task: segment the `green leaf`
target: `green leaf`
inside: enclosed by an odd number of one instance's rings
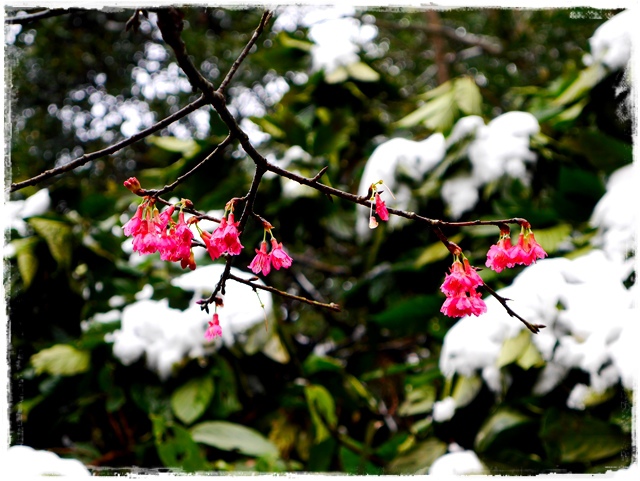
[[[303,369],[305,376],[309,376],[318,372],[327,371],[341,371],[344,366],[344,362],[327,356],[318,356],[311,353],[303,363]]]
[[[376,397],[372,395],[363,383],[358,379],[352,375],[345,375],[344,384],[346,389],[353,395],[361,398],[366,401],[367,405],[372,412],[378,412],[378,405]]]
[[[277,39],[281,44],[283,46],[288,48],[301,50],[307,52],[311,52],[314,44],[310,42],[297,39],[289,36],[286,32],[282,31],[277,34]]]
[[[481,115],[482,99],[480,91],[474,80],[469,77],[465,76],[455,80],[453,85],[454,89],[454,97],[458,107],[461,111],[467,115]]]
[[[24,288],[27,289],[31,284],[37,272],[39,263],[34,251],[36,245],[39,240],[37,237],[34,236],[23,239],[16,239],[10,243],[14,247],[17,260],[17,264],[22,280]]]
[[[71,376],[85,372],[90,368],[90,352],[78,350],[72,346],[64,344],[58,344],[43,350],[31,356],[31,363],[34,367],[37,375],[41,374],[45,372],[52,375]]]
[[[428,264],[436,262],[446,258],[450,253],[447,249],[441,242],[437,242],[426,247],[414,263],[415,268],[420,268]],[[462,234],[456,234],[450,238],[450,242],[458,243],[462,240],[463,236]]]
[[[482,388],[482,379],[478,376],[473,376],[469,377],[465,376],[459,376],[457,380],[451,396],[456,402],[456,408],[464,407],[473,401]]]
[[[425,126],[432,130],[439,131],[445,131],[452,126],[456,109],[455,104],[454,93],[452,89],[419,107],[418,109],[396,122],[396,127],[401,128],[409,128],[423,122]]]
[[[262,351],[266,356],[273,360],[282,364],[285,364],[289,362],[290,358],[289,354],[282,342],[281,338],[274,332],[269,338],[263,348]]]
[[[195,441],[212,446],[224,451],[237,451],[243,454],[257,457],[266,456],[270,456],[274,457],[278,455],[278,448],[260,433],[255,430],[241,425],[223,421],[211,421],[201,423],[192,427],[190,431],[192,436]]]
[[[341,83],[347,80],[349,76],[347,69],[343,66],[339,66],[331,72],[325,74],[325,82],[329,84],[334,84]]]
[[[595,86],[599,82],[603,79],[606,74],[606,70],[602,64],[598,62],[582,70],[574,82],[569,85],[567,89],[563,91],[561,95],[552,101],[551,105],[565,105],[573,102],[583,96]]]
[[[167,423],[161,416],[155,415],[151,415],[155,443],[159,458],[166,467],[179,468],[189,472],[201,471],[208,470],[210,467],[200,447],[196,443],[189,432],[184,428],[180,426]]]
[[[175,153],[180,153],[187,159],[194,157],[201,149],[197,142],[193,139],[181,139],[174,137],[167,137],[151,136],[146,139],[150,144],[154,145],[163,150]]]
[[[533,367],[542,367],[545,363],[545,362],[540,353],[534,344],[530,342],[527,348],[517,360],[517,365],[521,367],[522,369],[527,370]]]
[[[174,391],[171,397],[171,407],[173,412],[179,420],[188,425],[192,423],[202,415],[212,400],[214,393],[214,381],[209,377],[190,379],[189,381]]]
[[[326,425],[334,429],[337,424],[337,417],[335,411],[335,403],[333,398],[327,389],[320,385],[306,385],[304,390],[307,403],[316,434],[315,439],[317,444],[330,437],[330,433]]]
[[[479,431],[476,436],[474,445],[477,452],[481,453],[487,451],[501,434],[509,430],[532,421],[529,417],[517,411],[507,408],[500,408],[486,420]]]
[[[560,245],[567,240],[568,240],[572,231],[572,227],[568,224],[560,224],[553,227],[544,229],[535,229],[534,234],[537,241],[548,254],[555,253]]]
[[[429,468],[435,460],[447,452],[447,444],[436,438],[428,438],[428,439],[399,454],[387,467],[390,474],[426,474]]]
[[[422,320],[430,313],[437,313],[442,300],[438,295],[418,295],[392,305],[388,308],[380,313],[371,316],[370,320],[382,326],[391,328],[410,323],[416,319]]]
[[[276,119],[272,120],[267,116],[263,117],[250,117],[251,121],[257,125],[266,133],[270,135],[275,139],[283,139],[287,136],[285,130],[278,125],[275,120]]]
[[[27,220],[27,221],[34,229],[40,237],[44,238],[54,259],[55,259],[59,266],[68,269],[71,263],[72,253],[72,231],[71,226],[64,222],[43,218],[33,217]]]
[[[562,412],[556,409],[550,409],[544,416],[540,433],[541,438],[552,452],[558,453],[558,461],[564,463],[580,462],[585,463],[602,459],[616,455],[631,445],[631,436],[623,434],[618,427],[609,423],[588,415],[569,412]]]
[[[422,385],[424,386],[419,386],[409,391],[404,402],[400,406],[398,410],[398,415],[403,416],[410,416],[430,412],[436,399],[436,388],[432,385]]]
[[[364,62],[357,62],[346,66],[346,69],[351,78],[359,81],[366,82],[375,82],[379,80],[380,76],[376,71]]]
[[[531,342],[531,335],[529,331],[525,329],[521,330],[517,336],[505,340],[502,345],[496,364],[499,368],[512,363],[519,359],[527,349]]]

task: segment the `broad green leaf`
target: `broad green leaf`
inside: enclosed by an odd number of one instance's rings
[[[27,289],[31,284],[37,272],[39,263],[37,257],[34,252],[35,247],[39,239],[35,236],[34,236],[23,239],[17,239],[11,242],[11,244],[14,248],[18,267],[22,280],[24,288]]]
[[[181,153],[185,159],[191,158],[197,154],[200,150],[200,147],[196,141],[192,139],[181,139],[174,137],[167,137],[151,136],[147,138],[148,142],[168,152]]]
[[[281,337],[274,332],[269,338],[263,348],[262,351],[266,356],[273,360],[282,364],[285,364],[289,362],[290,358],[289,354],[282,342]]]
[[[428,316],[438,312],[439,307],[442,303],[440,296],[428,295],[418,295],[405,300],[402,300],[383,311],[370,317],[371,321],[386,327],[392,328],[409,323],[417,319],[426,319]]]
[[[274,120],[271,120],[267,117],[251,117],[251,121],[257,125],[266,133],[270,135],[275,139],[283,139],[286,137],[286,133],[280,126],[276,124]]]
[[[428,264],[433,263],[446,258],[450,254],[446,247],[441,242],[437,242],[426,247],[417,259],[414,264],[416,268],[420,268]],[[462,234],[457,234],[449,238],[451,242],[458,243],[462,240],[463,236]]]
[[[379,475],[383,474],[383,468],[375,465],[360,453],[357,453],[345,446],[340,446],[339,451],[339,455],[342,471],[350,475]]]
[[[496,412],[487,419],[485,421],[476,436],[474,445],[477,452],[481,453],[489,449],[496,439],[500,435],[506,431],[526,423],[532,422],[528,416],[508,408],[499,408]]]
[[[171,397],[171,407],[173,412],[179,420],[188,425],[192,423],[202,415],[210,403],[214,394],[214,381],[209,377],[192,379],[174,391]]]
[[[335,403],[333,398],[327,389],[320,385],[306,385],[304,390],[307,403],[316,434],[315,439],[318,444],[329,437],[330,433],[326,425],[334,429],[337,424],[337,418],[335,410]]]
[[[194,440],[188,430],[180,426],[167,423],[160,415],[151,415],[155,443],[159,458],[166,467],[178,468],[188,472],[202,471],[211,469],[201,449]]]
[[[34,367],[37,375],[41,374],[45,372],[52,375],[70,376],[86,372],[90,366],[90,352],[79,350],[70,345],[62,344],[58,344],[43,350],[31,356],[31,363]]]
[[[216,366],[212,371],[217,379],[213,404],[211,408],[214,416],[223,419],[233,413],[242,410],[242,405],[238,398],[238,391],[236,379],[232,366],[222,356],[216,356],[214,361]]]
[[[482,388],[482,379],[478,376],[473,376],[469,377],[465,376],[459,376],[457,380],[451,396],[456,401],[456,408],[464,407],[473,401]]]
[[[344,368],[344,363],[343,361],[326,356],[318,356],[311,353],[303,363],[303,368],[305,376],[309,376],[315,373],[323,371],[340,371]]]
[[[357,62],[346,66],[346,69],[351,78],[359,81],[366,82],[375,82],[379,80],[380,76],[377,72],[364,62]]]
[[[361,398],[366,401],[369,408],[374,412],[378,412],[378,404],[376,398],[369,391],[366,387],[360,380],[355,377],[351,375],[346,375],[344,382],[344,385],[347,390],[356,396]]]
[[[531,341],[528,346],[522,355],[518,358],[517,363],[522,369],[527,370],[533,367],[539,367],[544,366],[545,362],[540,353],[534,344]]]
[[[329,84],[334,84],[341,83],[347,80],[349,76],[347,69],[343,66],[339,66],[331,72],[325,74],[325,82]]]
[[[414,446],[405,452],[398,455],[387,467],[390,474],[426,474],[429,468],[435,460],[447,452],[447,444],[439,439],[432,437]]]
[[[522,356],[527,349],[531,342],[531,335],[529,331],[525,329],[521,330],[517,336],[505,340],[502,345],[497,361],[496,360],[497,367],[502,367],[514,362]]]
[[[454,97],[457,105],[460,110],[467,115],[480,115],[482,106],[482,97],[479,89],[475,82],[472,78],[464,76],[454,81]]]
[[[454,116],[455,104],[453,91],[451,90],[429,101],[410,114],[399,120],[395,125],[399,128],[407,128],[412,127],[422,122],[429,128],[433,130],[441,131],[445,130],[452,125]]]
[[[48,219],[35,217],[26,220],[34,229],[38,235],[45,239],[53,258],[54,258],[60,267],[69,268],[72,256],[72,231],[71,226],[64,222]]]
[[[436,399],[436,388],[432,385],[423,385],[409,391],[404,402],[400,406],[398,410],[398,415],[403,416],[410,416],[430,412]]]
[[[211,421],[201,423],[194,426],[190,429],[191,435],[195,441],[212,446],[225,451],[237,451],[246,455],[259,457],[264,456],[278,456],[278,448],[260,433],[253,429],[237,424],[224,421]]]
[[[568,240],[572,230],[572,227],[568,224],[560,224],[553,227],[544,229],[535,229],[534,234],[537,241],[548,254],[555,253],[560,245],[564,242]]]
[[[580,462],[585,463],[602,459],[616,455],[631,445],[631,436],[625,434],[616,426],[589,415],[567,412],[561,412],[556,409],[551,409],[545,414],[540,433],[541,439],[554,451],[559,453],[559,462],[566,463]]]
[[[552,101],[552,105],[565,105],[573,102],[578,99],[589,91],[599,82],[603,79],[606,74],[606,70],[602,64],[598,62],[581,71],[579,75],[573,83],[558,97]]]
[[[307,52],[309,52],[312,50],[314,43],[306,41],[297,39],[292,37],[282,30],[277,36],[277,40],[285,47],[289,48],[293,48]]]

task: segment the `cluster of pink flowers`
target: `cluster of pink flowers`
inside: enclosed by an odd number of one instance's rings
[[[534,235],[529,225],[523,225],[516,245],[511,244],[510,230],[501,230],[500,240],[488,250],[486,266],[499,273],[506,267],[510,268],[516,265],[530,265],[538,259],[543,259],[548,255],[535,239]]]
[[[441,309],[441,312],[451,317],[461,317],[471,314],[478,316],[486,311],[486,304],[481,298],[481,294],[476,291],[477,287],[483,285],[483,281],[477,273],[475,268],[471,267],[467,259],[462,255],[463,260],[462,263],[457,255],[455,259],[449,273],[445,276],[445,280],[440,289],[447,297]]]
[[[375,203],[375,213],[379,216],[382,221],[388,221],[389,217],[388,209],[387,209],[385,201],[381,197],[377,189],[377,185],[384,185],[384,182],[381,180],[370,186],[371,197],[369,199],[371,203],[370,210],[369,228],[373,229],[377,227],[378,223],[373,213],[373,206]],[[389,189],[389,193],[393,196],[393,195]]]
[[[268,231],[271,236],[271,252],[267,253],[267,244],[266,239],[262,241],[259,250],[255,249],[256,255],[248,267],[256,274],[262,272],[262,275],[267,276],[270,272],[272,267],[278,270],[281,268],[289,268],[292,263],[292,259],[284,250],[282,244],[277,242],[276,238],[272,235],[270,230],[265,230],[265,236]]]
[[[239,239],[240,233],[238,229],[239,222],[235,222],[233,211],[231,211],[227,217],[223,217],[220,223],[212,234],[200,230],[200,235],[203,240],[212,260],[217,260],[222,254],[233,255],[239,255],[244,248]]]
[[[478,316],[486,311],[486,305],[476,289],[484,283],[476,271],[462,254],[463,263],[459,258],[461,254],[457,253],[450,271],[445,277],[445,281],[440,288],[447,298],[440,311],[451,317],[461,317],[472,314]],[[523,222],[517,245],[511,245],[510,229],[506,228],[502,229],[498,242],[489,249],[487,256],[486,266],[499,273],[506,267],[510,268],[516,265],[530,265],[538,259],[546,258],[547,254],[537,242],[529,224]]]
[[[191,247],[191,242],[193,238],[193,234],[184,218],[182,207],[190,202],[184,199],[177,204],[171,206],[160,214],[155,205],[155,199],[146,196],[133,216],[123,227],[124,235],[133,237],[133,250],[141,255],[159,252],[162,260],[181,263],[182,268],[189,267],[192,271],[196,266]],[[181,206],[177,223],[172,217],[177,206]],[[128,181],[130,185],[134,185],[133,178]]]

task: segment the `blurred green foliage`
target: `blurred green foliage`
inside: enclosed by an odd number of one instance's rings
[[[628,459],[631,439],[627,410],[619,409],[632,396],[621,388],[579,413],[566,408],[566,397],[583,374],[574,371],[556,390],[539,398],[530,393],[533,380],[544,364],[526,333],[504,345],[499,367],[513,376],[514,384],[497,400],[477,377],[445,379],[437,367],[443,337],[456,320],[441,316],[439,287],[450,260],[431,232],[414,223],[393,231],[379,228],[370,244],[360,245],[354,237],[355,206],[313,194],[286,196],[281,178],[264,179],[256,203],[296,261],[290,271],[272,273],[269,284],[341,304],[342,313],[328,312],[285,299],[276,299],[277,332],[287,350],[285,362],[224,347],[214,355],[182,363],[176,375],[163,382],[140,361],[126,367],[115,358],[105,336],[119,327],[119,321],[81,326],[81,321],[111,309],[109,299],[120,295],[129,304],[146,283],[155,287],[154,299],[168,298],[171,306],[185,308],[189,298],[168,282],[180,269],[150,260],[131,266],[115,233],[130,214],[134,197],[121,187],[124,179],[135,174],[146,188],[158,188],[197,165],[227,133],[222,122],[211,112],[209,134],[200,137],[192,120],[179,121],[192,136],[178,139],[166,130],[76,171],[15,193],[11,199],[23,199],[46,185],[53,201],[48,213],[28,219],[29,235],[12,232],[8,308],[11,330],[12,442],[66,453],[94,467],[163,466],[190,471],[339,471],[362,474],[425,473],[451,442],[476,451],[492,473],[567,471],[595,472]],[[490,119],[508,110],[531,111],[541,122],[542,132],[531,141],[538,158],[531,187],[509,179],[488,187],[466,219],[525,217],[536,227],[536,236],[552,255],[562,255],[577,233],[589,234],[588,217],[604,191],[604,176],[631,160],[631,122],[607,122],[620,73],[605,74],[580,67],[592,33],[612,12],[572,17],[569,10],[440,10],[439,22],[457,35],[439,35],[443,51],[436,52],[425,11],[357,11],[355,18],[378,29],[370,54],[360,51],[360,62],[329,73],[311,71],[312,42],[305,27],[280,32],[266,31],[231,83],[230,98],[248,88],[266,113],[249,117],[269,138],[259,149],[280,159],[291,146],[299,146],[310,156],[293,160],[288,168],[309,177],[328,165],[323,181],[354,193],[365,162],[382,139],[398,136],[421,139],[436,131],[448,134],[455,120],[472,113]],[[132,78],[133,68],[150,68],[144,53],[149,44],[163,45],[156,28],[147,21],[136,33],[123,28],[132,11],[78,11],[24,26],[7,50],[11,81],[11,181],[22,181],[66,160],[104,147],[124,137],[117,117],[101,136],[83,138],[73,121],[57,114],[66,106],[74,114],[93,111],[92,93],[115,98],[114,109],[126,101],[146,103],[156,122],[196,98],[188,89],[147,100]],[[257,26],[261,11],[186,8],[183,38],[196,64],[214,84],[219,83]],[[230,198],[245,195],[253,166],[240,150],[230,149],[218,163],[204,165],[198,176],[181,185],[174,195],[192,200],[198,210],[221,209]],[[465,152],[449,151],[446,166],[416,189],[419,210],[432,218],[446,218],[438,188],[466,162]],[[479,266],[498,230],[469,229],[447,232]],[[459,407],[451,422],[433,423],[430,415],[434,402],[451,394]],[[274,105],[263,87],[277,77],[285,80],[288,90]],[[244,246],[258,245],[263,229],[250,222],[243,238]],[[491,51],[462,40],[468,32],[494,47]],[[437,58],[442,53],[448,82],[439,85]],[[153,71],[169,68],[174,56],[169,50]],[[491,278],[496,287],[510,283],[514,272]],[[235,265],[247,266],[254,249],[245,249]]]

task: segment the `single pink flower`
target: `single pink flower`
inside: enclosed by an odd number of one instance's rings
[[[381,199],[380,195],[376,192],[374,196],[375,198],[375,209],[376,213],[380,218],[381,220],[386,221],[389,219],[389,214],[385,202]]]
[[[209,321],[207,329],[205,333],[205,338],[210,341],[217,337],[222,337],[222,331],[221,327],[219,323],[219,317],[217,313],[214,313],[212,321]]]
[[[248,267],[256,274],[261,272],[264,276],[268,275],[271,269],[271,254],[267,253],[267,241],[262,241],[260,246],[260,250],[255,249],[256,255]]]
[[[278,271],[281,267],[288,268],[292,265],[292,258],[285,252],[283,248],[282,243],[278,243],[276,239],[272,237],[271,242],[271,254],[270,252],[272,266]]]
[[[498,273],[502,271],[506,267],[513,267],[514,264],[511,259],[511,251],[512,247],[511,243],[511,239],[509,235],[505,235],[500,237],[499,241],[490,248],[487,255],[487,260],[485,265]]]
[[[512,248],[510,252],[510,259],[513,264],[530,265],[538,259],[547,258],[547,254],[541,246],[536,241],[531,229],[527,229],[524,233],[521,232],[519,236],[518,243],[514,246]]]
[[[226,248],[225,251],[230,255],[237,255],[241,253],[243,247],[239,239],[239,232],[237,228],[240,222],[234,222],[234,214],[230,213],[225,227],[223,233],[223,242]]]
[[[375,217],[376,216],[371,215],[370,217],[369,224],[369,228],[371,229],[375,229],[378,225],[378,223]]]
[[[483,284],[482,280],[474,268],[470,266],[468,260],[464,258],[464,264],[458,260],[455,260],[450,270],[450,274],[447,274],[440,290],[449,297],[456,296],[463,292],[468,292]]]
[[[200,231],[200,235],[203,240],[212,260],[216,260],[222,255],[223,251],[220,246],[218,242],[214,242],[212,235],[205,231]]]
[[[144,208],[143,205],[145,204],[140,204],[137,209],[134,215],[123,227],[124,235],[128,237],[132,235],[136,235],[138,231],[141,227],[143,221],[142,217]]]
[[[485,312],[486,312],[486,305],[477,292],[471,291],[469,297],[464,291],[455,296],[447,297],[440,311],[444,314],[450,317],[461,317],[473,314],[473,315],[478,316]]]

